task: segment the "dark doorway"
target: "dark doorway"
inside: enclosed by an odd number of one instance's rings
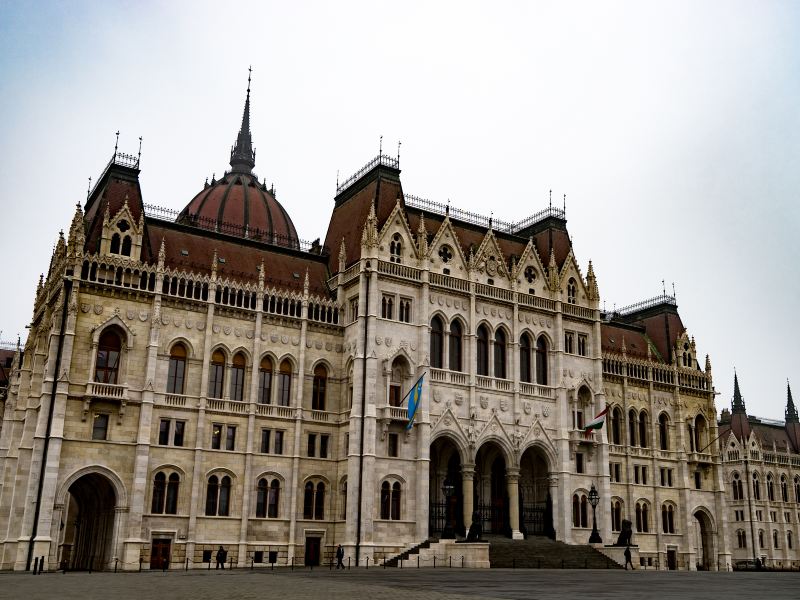
[[[66,510],[65,529],[60,562],[75,570],[101,570],[111,568],[111,558],[113,554],[113,543],[116,496],[112,483],[104,476],[98,473],[90,473],[81,477],[70,486]]]
[[[520,518],[520,527],[523,535],[545,536],[555,539],[555,531],[553,525],[553,505],[552,498],[549,493],[549,469],[546,457],[538,448],[530,447],[524,453],[520,462],[519,498]]]
[[[171,543],[171,539],[159,538],[152,539],[150,568],[154,570],[158,569],[159,570],[169,568]]]
[[[461,535],[465,535],[465,529],[463,515],[463,494],[461,466],[461,459],[458,449],[452,441],[446,438],[441,438],[434,441],[431,447],[431,463],[429,475],[430,492],[429,501],[429,533],[432,537],[444,531],[449,521],[455,532]]]
[[[321,544],[321,537],[306,537],[305,562],[305,566],[320,566]]]
[[[677,570],[677,559],[676,550],[672,549],[667,549],[667,568],[670,570]]]
[[[506,535],[510,534],[508,508],[509,504],[508,500],[506,476],[506,465],[504,457],[499,447],[492,443],[487,443],[480,448],[476,456],[476,462],[474,484],[474,503],[475,509],[480,515],[483,531],[488,534],[499,534]]]

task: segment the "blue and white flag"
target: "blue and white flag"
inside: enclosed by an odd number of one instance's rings
[[[414,420],[421,398],[423,384],[423,380],[425,375],[424,372],[407,394],[408,402],[408,423],[405,429],[409,430],[412,428]]]

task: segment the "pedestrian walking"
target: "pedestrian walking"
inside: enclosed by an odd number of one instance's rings
[[[340,567],[343,569],[345,569],[343,562],[344,555],[344,551],[340,543],[336,551],[337,565],[337,567],[336,565],[337,571]]]
[[[631,555],[630,546],[628,545],[624,553],[625,561],[625,570],[629,569],[628,568],[628,564],[632,565],[631,566],[631,570],[635,570],[631,559]]]
[[[222,568],[224,571],[227,554],[227,552],[221,544],[216,554],[216,569]]]

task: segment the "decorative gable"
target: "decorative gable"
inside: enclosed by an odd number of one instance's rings
[[[143,212],[137,223],[129,208],[127,194],[124,205],[112,218],[109,213],[107,204],[102,227],[100,253],[106,255],[116,255],[128,257],[134,260],[140,260],[144,226],[144,219]]]

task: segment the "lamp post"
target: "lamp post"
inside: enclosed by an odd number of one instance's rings
[[[593,509],[593,525],[592,532],[589,539],[589,544],[598,543],[602,543],[602,540],[597,529],[596,516],[596,507],[599,502],[599,494],[593,482],[588,495],[588,499]]]
[[[451,500],[454,490],[454,485],[449,480],[445,480],[442,490],[444,494],[446,511],[445,518],[445,526],[442,533],[442,539],[455,539],[454,523],[453,522],[451,504]]]

